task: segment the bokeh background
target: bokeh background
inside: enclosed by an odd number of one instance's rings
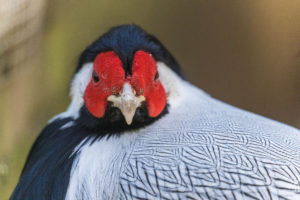
[[[39,132],[53,115],[65,110],[70,100],[68,94],[69,84],[77,62],[78,55],[89,44],[112,26],[128,23],[134,23],[140,25],[149,32],[157,36],[173,54],[181,65],[190,81],[215,97],[234,105],[292,125],[299,128],[300,122],[300,0],[248,0],[238,1],[234,0],[222,1],[190,0],[129,0],[88,0],[84,1],[68,0],[0,0],[0,199],[8,199],[17,181],[31,145]]]

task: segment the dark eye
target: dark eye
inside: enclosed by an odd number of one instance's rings
[[[154,81],[157,81],[159,77],[159,73],[157,71],[154,78]]]
[[[99,77],[95,71],[93,71],[92,77],[94,82],[96,83],[99,82]]]

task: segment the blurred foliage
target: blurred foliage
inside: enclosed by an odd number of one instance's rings
[[[158,37],[180,62],[189,80],[215,97],[242,108],[300,127],[300,22],[300,1],[271,0],[248,1],[229,1],[223,2],[191,0],[186,1],[176,0],[151,1],[139,0],[124,1],[94,0],[83,1],[67,0],[60,1],[56,0],[48,3],[42,32],[31,40],[38,40],[39,48],[17,71],[13,78],[1,88],[0,105],[0,132],[0,199],[7,199],[16,184],[27,154],[35,138],[51,117],[65,109],[69,102],[68,94],[69,84],[76,65],[78,56],[83,49],[111,27],[127,23],[136,23]]]

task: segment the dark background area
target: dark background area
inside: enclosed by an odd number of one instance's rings
[[[7,2],[0,0],[0,69],[0,199],[7,199],[16,184],[30,147],[37,135],[51,117],[65,110],[70,100],[68,96],[69,85],[80,53],[88,45],[111,27],[122,24],[135,23],[159,38],[178,60],[190,81],[214,97],[233,105],[300,128],[300,1],[270,0],[254,1],[250,0],[238,1],[170,0],[133,0],[129,1],[119,0],[100,0],[77,1],[73,0],[49,1],[25,0],[21,2],[14,0]]]

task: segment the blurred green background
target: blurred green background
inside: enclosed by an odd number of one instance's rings
[[[234,105],[292,125],[299,128],[300,122],[300,1],[272,0],[215,1],[197,0],[127,0],[88,0],[84,1],[66,0],[0,0],[0,190],[0,199],[8,199],[17,181],[31,145],[38,134],[52,116],[65,110],[70,100],[68,94],[69,84],[81,51],[89,44],[112,26],[128,23],[134,23],[140,25],[149,32],[157,36],[173,54],[181,65],[190,81],[215,97]]]

